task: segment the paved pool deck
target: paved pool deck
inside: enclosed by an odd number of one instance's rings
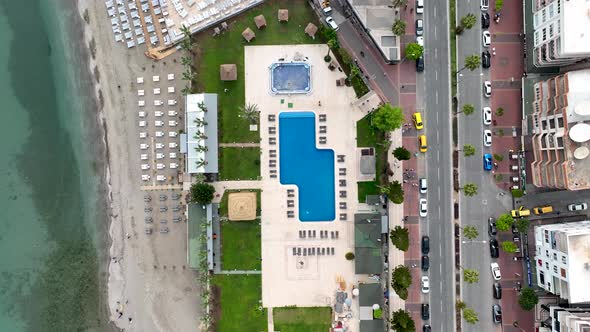
[[[323,58],[327,53],[327,45],[282,45],[278,46],[245,46],[245,57],[246,103],[257,104],[260,110],[261,156],[261,187],[262,255],[262,298],[264,307],[278,307],[294,305],[301,307],[320,306],[333,306],[335,293],[342,281],[349,292],[358,281],[354,273],[354,262],[345,260],[346,252],[354,252],[354,214],[358,208],[356,177],[358,173],[356,155],[356,124],[366,113],[355,105],[356,98],[352,87],[336,87],[336,80],[346,76],[338,70],[330,71]],[[316,146],[320,148],[332,148],[336,155],[346,155],[343,163],[335,159],[336,220],[331,222],[300,222],[298,218],[297,187],[280,184],[279,146],[279,112],[307,111],[316,113]],[[272,95],[270,89],[269,66],[281,57],[290,62],[298,51],[311,66],[312,91],[306,95]],[[334,248],[334,255],[293,256],[293,248]],[[300,230],[316,232],[316,238],[300,238]],[[294,189],[295,198],[287,198],[287,189]],[[339,221],[339,213],[347,213],[347,221]],[[319,125],[328,127],[325,134],[319,134]],[[319,136],[326,136],[327,144],[319,144]],[[346,190],[348,198],[339,198],[340,190]],[[346,176],[339,176],[339,168],[346,168]],[[320,231],[328,231],[328,238],[320,238]],[[339,202],[346,202],[347,208],[342,211],[339,207]],[[287,218],[287,210],[294,211],[294,218]],[[349,321],[353,331],[358,331],[358,325]],[[338,239],[332,239],[329,232],[339,233]],[[288,207],[287,199],[294,200],[294,207]],[[346,181],[347,187],[338,186],[341,179]],[[270,157],[270,150],[276,150],[276,157]],[[319,122],[322,114],[326,116],[326,122]],[[276,178],[271,178],[271,170],[276,170]],[[275,121],[269,121],[268,115],[275,115]],[[275,160],[276,166],[270,167],[270,160]]]

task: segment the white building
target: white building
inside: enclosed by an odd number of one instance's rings
[[[181,152],[186,153],[186,168],[188,174],[218,173],[218,159],[217,104],[217,94],[204,93],[200,94],[190,94],[185,97],[186,121],[185,133],[181,135]]]
[[[533,53],[535,65],[540,67],[549,66],[558,66],[570,64],[585,58],[590,57],[590,13],[590,2],[586,0],[529,0],[533,2],[534,53]]]
[[[579,222],[535,226],[535,241],[536,247],[535,260],[538,286],[572,303],[590,302],[590,220]]]
[[[541,327],[539,328],[539,332],[560,332],[564,331],[573,332],[586,332],[590,331],[590,308],[564,307],[553,305],[549,307],[549,317],[541,323]]]

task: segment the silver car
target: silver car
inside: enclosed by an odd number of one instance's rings
[[[483,142],[484,146],[489,147],[492,145],[492,134],[491,130],[484,130],[483,135]]]
[[[573,212],[587,210],[588,206],[587,203],[574,203],[568,205],[568,210]]]

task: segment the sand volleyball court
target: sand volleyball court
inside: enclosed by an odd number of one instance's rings
[[[256,192],[240,192],[238,193],[230,193],[228,196],[228,219],[231,221],[247,221],[256,219],[257,203]]]

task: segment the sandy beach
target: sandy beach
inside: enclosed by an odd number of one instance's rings
[[[106,134],[108,163],[107,180],[110,189],[109,198],[111,209],[109,232],[111,242],[108,266],[108,303],[111,321],[120,329],[126,331],[199,331],[201,312],[199,290],[196,280],[196,273],[188,268],[186,260],[186,223],[172,225],[170,234],[145,234],[144,194],[142,190],[140,162],[137,95],[136,77],[141,76],[163,75],[172,71],[181,72],[180,64],[172,62],[180,55],[169,56],[165,61],[155,62],[144,56],[142,47],[129,50],[123,45],[115,43],[103,1],[80,1],[79,6],[80,15],[86,20],[85,38],[91,54],[89,66],[96,79],[96,91],[100,106],[100,115]],[[178,79],[176,85],[184,84]]]

